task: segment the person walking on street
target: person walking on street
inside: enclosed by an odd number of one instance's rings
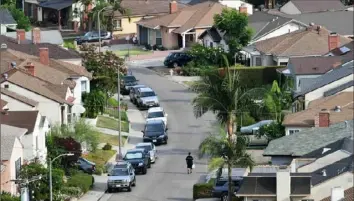
[[[192,173],[193,165],[193,159],[194,161],[193,157],[192,157],[190,152],[189,151],[187,158],[186,156],[187,169],[187,173],[190,174]]]

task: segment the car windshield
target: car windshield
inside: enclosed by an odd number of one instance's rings
[[[111,173],[111,176],[125,176],[129,175],[128,169],[125,169],[120,168],[116,169],[113,169]]]
[[[139,159],[143,158],[143,154],[140,152],[128,152],[125,157],[127,159]]]
[[[134,82],[136,81],[136,78],[133,76],[125,76],[123,79],[125,83]]]
[[[155,93],[152,91],[148,91],[150,92],[141,92],[141,97],[148,97],[155,96]]]
[[[149,132],[158,132],[163,131],[163,127],[162,124],[147,124],[146,127],[146,131]]]
[[[144,150],[151,151],[152,149],[152,147],[148,145],[144,145],[142,146],[137,146],[137,148],[146,149]]]
[[[164,116],[163,112],[159,111],[161,112],[152,112],[148,113],[147,119],[148,118],[155,118],[164,117]]]

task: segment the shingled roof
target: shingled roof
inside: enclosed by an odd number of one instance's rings
[[[10,160],[12,153],[15,141],[19,137],[23,135],[27,132],[27,129],[15,127],[3,124],[0,125],[1,129],[0,128],[1,136],[1,160]]]
[[[28,134],[32,133],[35,127],[37,119],[37,117],[39,113],[38,111],[5,111],[7,112],[2,112],[0,115],[1,123],[4,124],[20,128],[24,128],[27,129],[27,134]]]
[[[311,57],[294,57],[290,58],[288,64],[288,68],[292,74],[297,75],[310,75],[323,74],[331,70],[340,65],[346,61],[342,61],[342,57],[338,56],[332,56],[328,57],[320,56],[315,56]]]
[[[346,8],[345,7],[343,3],[339,0],[292,0],[289,2],[293,3],[296,8],[302,13],[314,13],[319,12],[333,10],[331,11],[343,10]]]
[[[35,107],[38,105],[38,102],[31,99],[27,97],[21,95],[15,92],[9,90],[5,88],[2,88],[1,90],[1,94],[6,95],[4,96],[9,96],[9,97],[26,104],[30,106]]]

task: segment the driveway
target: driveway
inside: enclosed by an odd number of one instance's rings
[[[184,86],[170,81],[166,78],[160,76],[145,68],[148,65],[154,64],[159,65],[161,61],[155,61],[151,62],[133,62],[129,66],[133,73],[141,83],[153,88],[159,97],[162,106],[168,114],[169,122],[169,140],[168,145],[157,146],[159,158],[146,175],[137,175],[137,186],[133,188],[132,192],[120,192],[109,195],[106,194],[102,200],[117,201],[175,201],[192,201],[192,185],[197,182],[201,175],[207,173],[207,166],[206,161],[198,159],[196,155],[199,144],[212,129],[212,123],[215,119],[212,114],[207,114],[202,118],[196,119],[193,114],[193,110],[190,102],[195,95],[187,90]],[[191,175],[187,175],[185,159],[189,151],[195,158],[196,169]],[[129,142],[134,143],[141,142],[141,139],[134,138]],[[142,130],[144,125],[131,125],[138,129]]]

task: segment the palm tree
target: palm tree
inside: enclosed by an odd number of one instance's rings
[[[252,169],[255,164],[250,155],[246,151],[248,143],[248,138],[244,136],[237,136],[236,144],[228,139],[228,135],[224,128],[220,127],[219,132],[212,134],[205,138],[199,146],[199,157],[206,155],[210,156],[211,158],[209,165],[209,170],[219,169],[218,177],[220,177],[222,172],[223,167],[227,164],[228,167],[234,166],[235,167],[248,168]],[[229,180],[229,184],[228,195],[222,195],[222,201],[232,200],[232,193],[233,191],[231,179],[231,169],[229,168],[228,171]]]
[[[237,144],[238,137],[235,134],[234,128],[237,128],[237,114],[241,114],[255,106],[254,101],[256,95],[262,96],[264,89],[259,88],[247,89],[241,82],[240,76],[239,72],[235,70],[231,72],[227,58],[224,54],[223,56],[226,66],[223,70],[224,74],[214,70],[205,72],[201,77],[201,80],[192,85],[190,89],[196,92],[197,96],[192,101],[195,117],[198,118],[210,111],[216,114],[217,119],[222,125],[226,125],[229,143]],[[227,161],[228,166],[229,196],[230,201],[231,201],[231,182],[231,169],[232,165],[231,161]],[[262,100],[264,97],[258,99]]]

